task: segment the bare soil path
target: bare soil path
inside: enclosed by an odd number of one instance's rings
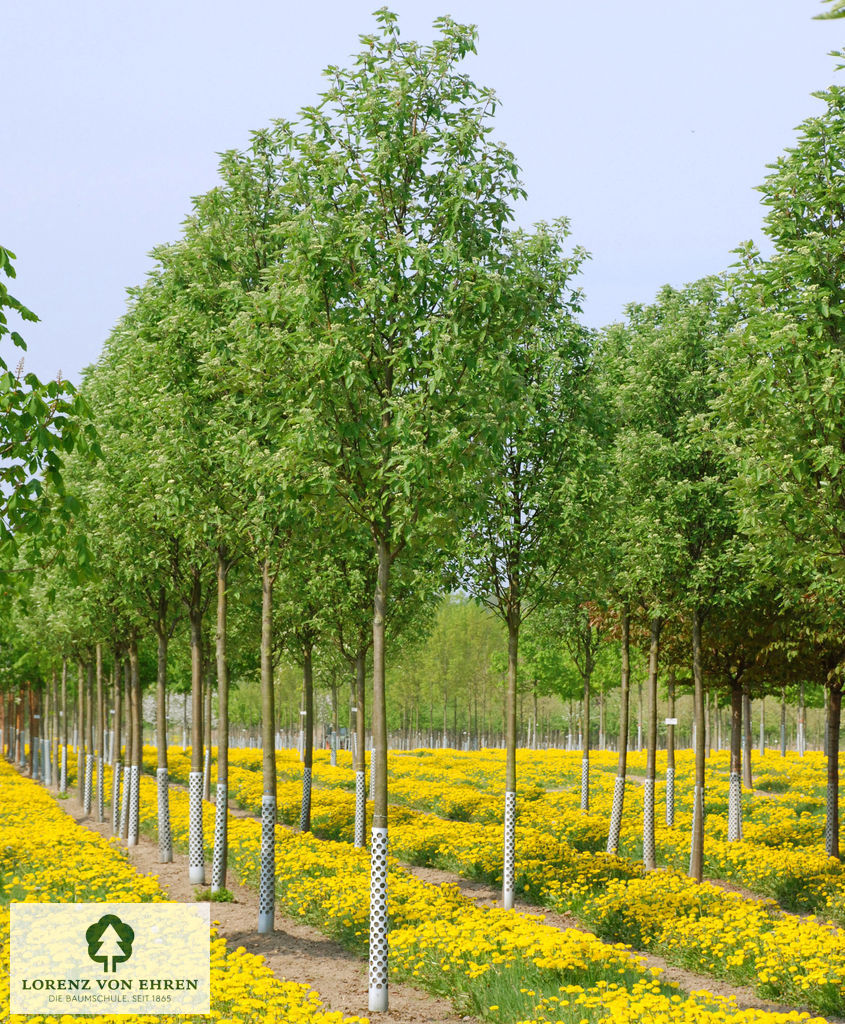
[[[230,882],[236,901],[211,904],[211,917],[219,932],[233,948],[240,946],[250,953],[261,955],[279,979],[308,984],[317,991],[326,1009],[363,1017],[367,1016],[368,991],[367,968],[363,960],[314,928],[276,913],[274,933],[267,935],[257,935],[258,894],[246,886]],[[477,1019],[459,1015],[447,1001],[406,985],[391,981],[389,993],[390,1011],[372,1018],[383,1024],[459,1024]],[[175,851],[173,864],[159,863],[158,844],[142,836],[137,847],[128,850],[129,861],[139,872],[155,876],[161,888],[176,902],[194,902],[197,888],[188,882],[188,857]],[[78,823],[108,838],[112,835],[110,821],[99,823],[93,817],[84,815],[82,807],[74,797],[56,802]]]

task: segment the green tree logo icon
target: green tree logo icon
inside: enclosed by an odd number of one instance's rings
[[[116,965],[128,960],[132,954],[132,945],[135,936],[132,928],[115,915],[106,914],[86,930],[89,957],[95,962],[102,963],[105,972],[116,970]]]

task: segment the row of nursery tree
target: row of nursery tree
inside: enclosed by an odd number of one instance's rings
[[[436,594],[468,594],[499,615],[508,638],[503,706],[506,754],[504,904],[513,903],[517,691],[522,626],[531,622],[534,661],[564,637],[580,674],[583,721],[582,807],[588,809],[591,679],[601,643],[612,638],[621,650],[619,766],[607,849],[616,850],[624,800],[632,647],[647,657],[644,862],[653,868],[658,676],[669,694],[693,694],[696,760],[690,874],[701,879],[704,836],[705,693],[723,694],[732,706],[731,836],[738,839],[742,702],[804,683],[824,688],[828,733],[827,851],[839,857],[838,770],[845,609],[845,432],[843,91],[833,86],[762,184],[768,256],[746,244],[729,271],[628,307],[624,321],[598,332],[582,326],[576,281],[586,252],[569,244],[565,218],[523,230],[512,226],[523,192],[514,155],[492,134],[496,97],[458,70],[475,43],[474,31],[443,17],[431,45],[402,41],[395,16],[383,10],[350,68],[329,67],[327,91],[299,118],[254,133],[248,149],[222,154],[219,186],[196,198],[179,240],[154,250],[156,264],[79,387],[4,372],[5,683],[45,682],[57,708],[78,701],[80,747],[98,753],[87,690],[107,675],[132,706],[129,834],[137,837],[137,785],[140,768],[140,648],[155,644],[160,835],[168,834],[166,700],[171,641],[189,650],[191,686],[190,879],[204,882],[201,804],[204,704],[214,684],[219,707],[214,888],[225,883],[229,679],[260,678],[265,772],[259,930],[273,927],[273,830],[276,814],[274,664],[298,662],[303,679],[303,828],[309,821],[315,670],[355,681],[356,842],[364,844],[366,706],[373,743],[371,1010],[387,1006],[386,867],[388,817],[386,660],[425,634]],[[667,781],[672,792],[674,727],[669,725]],[[4,288],[0,303],[25,313]],[[83,666],[64,684],[66,661]]]

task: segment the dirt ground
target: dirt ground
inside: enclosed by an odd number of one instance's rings
[[[308,984],[317,991],[326,1009],[338,1011],[349,1015],[368,1016],[368,984],[366,963],[311,926],[289,919],[276,912],[274,933],[267,935],[257,935],[258,893],[238,883],[229,872],[229,886],[235,896],[235,902],[211,903],[211,919],[232,947],[242,946],[248,952],[261,955],[279,979]],[[447,1001],[406,985],[391,981],[389,992],[390,1011],[374,1017],[385,1024],[458,1024],[476,1019],[457,1014]],[[173,864],[160,864],[157,844],[142,836],[137,847],[128,850],[130,863],[140,872],[158,877],[160,887],[176,902],[194,902],[196,888],[188,880],[188,857],[175,851]],[[77,822],[107,837],[112,835],[110,821],[101,824],[83,814],[81,805],[71,797],[58,802]]]

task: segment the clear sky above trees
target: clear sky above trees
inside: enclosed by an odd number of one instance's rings
[[[792,138],[792,128],[815,110],[808,93],[832,81],[832,63],[825,54],[842,43],[841,23],[813,20],[818,0],[720,0],[705,7],[648,0],[633,5],[617,0],[598,5],[527,0],[517,10],[503,0],[394,0],[405,38],[432,39],[432,19],[443,13],[480,24],[479,53],[466,68],[476,81],[494,87],[502,100],[496,131],[519,156],[529,199],[519,214],[523,224],[565,213],[572,218],[573,240],[594,254],[583,276],[586,320],[596,326],[617,318],[627,300],[648,301],[663,283],[678,285],[725,268],[734,245],[759,232],[761,213],[754,187]],[[321,88],[320,70],[329,63],[345,64],[361,33],[371,30],[377,0],[319,0],[304,6],[245,0],[236,10],[218,0],[108,4],[87,0],[68,6],[55,0],[6,4],[0,53],[11,90],[0,126],[0,217],[4,243],[18,255],[18,292],[43,321],[29,332],[28,366],[47,377],[60,368],[72,379],[95,357],[124,307],[124,287],[140,283],[151,264],[144,253],[178,234],[191,197],[216,183],[217,151],[247,145],[249,130],[266,126],[272,116],[290,117]]]

